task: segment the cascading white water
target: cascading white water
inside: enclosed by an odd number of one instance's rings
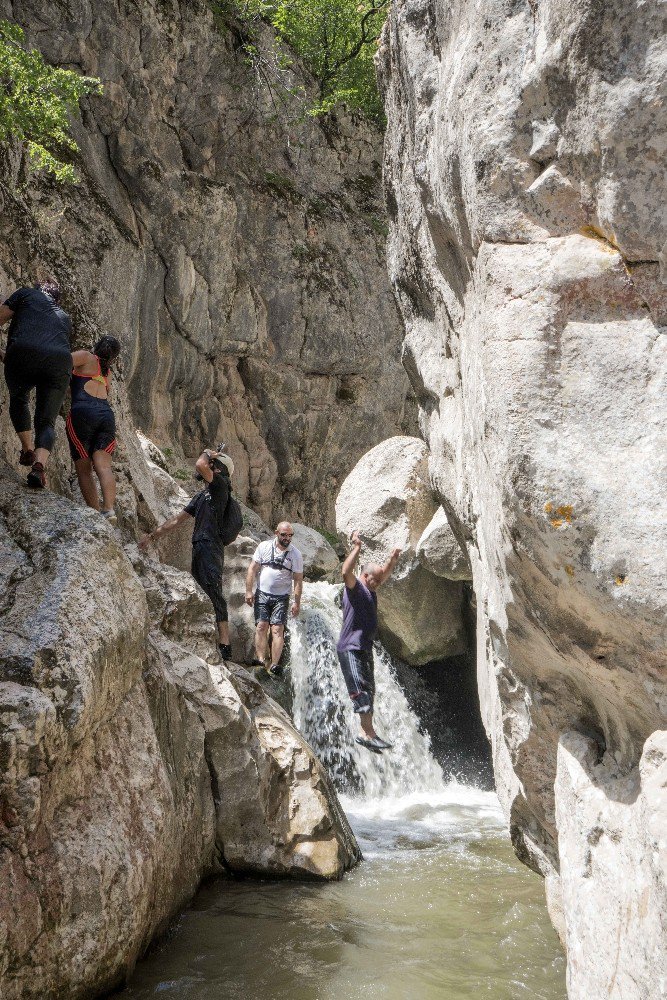
[[[445,784],[441,768],[431,755],[429,737],[419,731],[419,725],[395,677],[390,657],[378,642],[375,647],[376,699],[374,721],[377,731],[393,744],[393,749],[381,755],[374,754],[354,743],[361,731],[339,667],[335,648],[343,616],[335,602],[339,587],[325,583],[305,584],[302,615],[292,628],[291,645],[291,665],[294,721],[317,752],[340,791],[363,794],[366,799],[395,798],[417,790],[437,794],[444,792]]]

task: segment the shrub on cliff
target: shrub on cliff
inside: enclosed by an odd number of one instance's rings
[[[377,86],[373,61],[378,39],[383,26],[390,0],[252,0],[210,0],[218,14],[234,14],[248,24],[259,18],[267,21],[276,29],[277,38],[299,57],[315,78],[318,88],[317,99],[309,110],[309,114],[321,114],[329,111],[339,104],[361,111],[376,121],[382,120],[383,110]],[[249,40],[247,50],[251,58],[257,54]],[[286,51],[282,53],[282,65],[288,65],[289,57]]]
[[[21,28],[5,20],[0,20],[0,142],[18,141],[24,144],[32,165],[38,169],[44,169],[59,181],[76,181],[76,175],[73,167],[61,158],[67,151],[76,152],[79,148],[69,133],[69,112],[77,107],[80,98],[86,94],[101,92],[100,80],[82,76],[72,71],[50,66],[37,50],[24,48],[24,34]]]

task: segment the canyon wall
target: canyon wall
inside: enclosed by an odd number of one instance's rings
[[[667,520],[665,516],[667,251],[666,181],[667,5],[659,2],[540,0],[395,0],[379,54],[388,120],[384,179],[390,216],[389,271],[406,326],[403,357],[419,402],[421,432],[430,449],[430,475],[452,528],[469,555],[477,604],[479,692],[485,724],[493,744],[496,778],[518,856],[546,877],[549,907],[568,951],[569,996],[653,1000],[667,990],[667,848],[664,841],[667,769],[665,642]]]
[[[400,362],[401,326],[385,270],[386,225],[381,193],[381,134],[366,122],[343,115],[322,121],[306,115],[312,83],[296,64],[281,71],[275,66],[268,31],[258,27],[260,60],[253,66],[242,46],[243,26],[216,22],[204,0],[145,0],[111,5],[98,0],[0,0],[0,16],[18,22],[49,61],[101,78],[104,95],[87,99],[73,129],[82,151],[76,161],[82,180],[76,188],[27,175],[19,152],[3,158],[0,173],[0,262],[7,276],[0,293],[52,271],[64,286],[64,304],[74,318],[76,346],[85,346],[102,332],[122,340],[124,377],[133,422],[161,446],[174,450],[175,471],[207,444],[225,440],[236,465],[239,495],[267,520],[283,515],[331,529],[336,489],[356,460],[382,437],[414,424],[405,401],[409,386]],[[289,94],[301,88],[307,93],[304,100]]]

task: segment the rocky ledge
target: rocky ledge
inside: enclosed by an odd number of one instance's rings
[[[7,469],[0,477],[0,545],[3,600],[0,615],[0,974],[4,1000],[48,997],[89,998],[122,982],[152,938],[193,895],[203,875],[244,873],[334,880],[359,859],[359,851],[325,773],[286,715],[242,667],[208,664],[213,625],[208,601],[187,573],[148,560],[95,513],[53,493],[30,494]]]

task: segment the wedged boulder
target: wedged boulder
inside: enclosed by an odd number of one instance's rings
[[[302,553],[304,560],[304,579],[311,581],[321,580],[336,572],[341,562],[333,547],[323,535],[315,529],[303,524],[293,523],[294,536],[293,543]]]
[[[387,439],[364,455],[343,483],[336,502],[336,521],[338,533],[347,539],[354,530],[359,531],[364,543],[361,556],[362,563],[385,563],[394,547],[402,548],[402,553],[391,577],[382,587],[378,602],[380,635],[388,650],[412,664],[420,664],[465,652],[466,638],[462,614],[463,592],[462,583],[433,575],[417,558],[417,545],[437,510],[429,480],[427,447],[422,440],[405,436]]]
[[[4,601],[0,614],[0,986],[3,1000],[41,1000],[48,996],[89,999],[122,983],[150,941],[193,894],[203,875],[236,871],[334,879],[359,858],[358,848],[317,760],[283,714],[241,669],[211,668],[195,650],[205,651],[212,629],[210,603],[188,575],[145,558],[132,544],[124,553],[117,533],[95,513],[52,494],[28,494],[11,473],[0,475],[0,544]],[[242,787],[236,785],[238,759],[247,760]],[[243,826],[250,809],[253,825]]]
[[[422,534],[416,546],[416,554],[422,565],[434,575],[453,580],[471,581],[472,575],[468,558],[454,534],[444,509],[440,506]]]

